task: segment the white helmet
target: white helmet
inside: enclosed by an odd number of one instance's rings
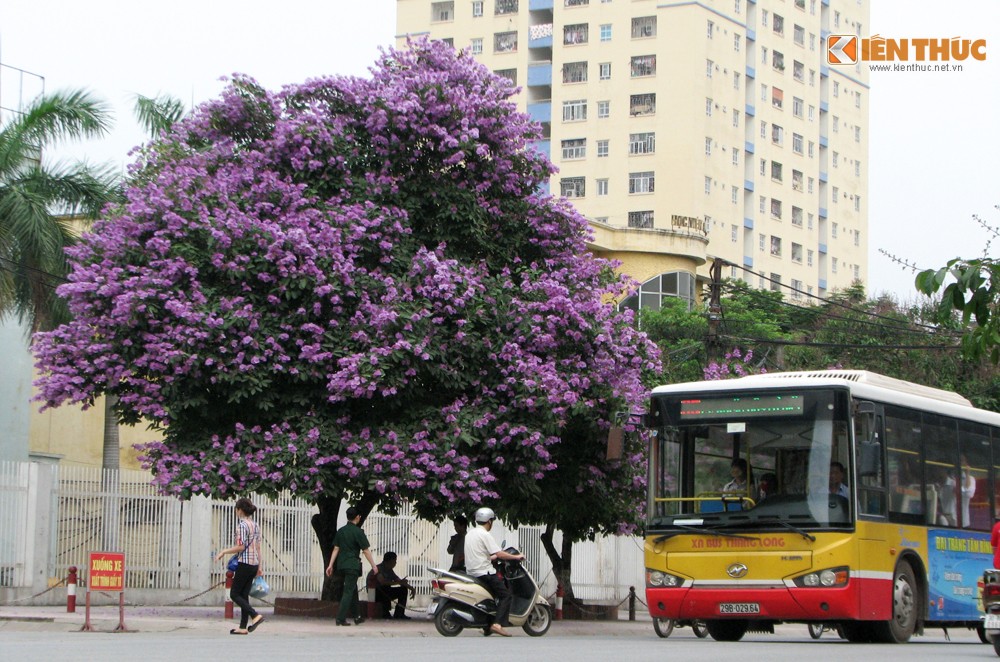
[[[474,518],[477,523],[486,523],[497,518],[493,510],[487,507],[483,507],[475,510]]]

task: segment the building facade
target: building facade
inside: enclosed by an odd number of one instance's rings
[[[622,261],[624,270],[645,285],[630,305],[656,305],[660,295],[695,298],[695,279],[706,279],[710,262],[717,257],[730,263],[722,275],[744,279],[754,287],[780,290],[786,298],[806,302],[867,278],[868,66],[827,66],[826,37],[830,34],[863,34],[869,15],[868,0],[706,0],[666,2],[659,0],[397,0],[397,41],[404,46],[408,37],[427,35],[471,52],[486,66],[520,85],[519,103],[543,128],[544,140],[536,147],[548,154],[559,170],[550,181],[550,192],[570,198],[594,229],[593,252]]]

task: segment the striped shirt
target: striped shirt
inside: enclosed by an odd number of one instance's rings
[[[237,528],[237,544],[245,546],[245,550],[238,555],[238,562],[256,566],[260,565],[260,533],[259,528],[256,523],[248,519],[243,519],[239,521]]]

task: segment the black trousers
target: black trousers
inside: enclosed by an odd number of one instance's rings
[[[387,618],[390,614],[391,602],[396,602],[394,617],[398,618],[405,615],[405,610],[408,594],[408,590],[401,586],[394,586],[384,587],[380,586],[375,588],[375,600],[384,606],[384,613]]]
[[[509,615],[513,597],[506,585],[506,582],[494,573],[483,576],[479,578],[488,585],[497,602],[497,613],[495,622],[502,627],[510,626]]]
[[[233,602],[241,608],[240,629],[246,629],[249,621],[259,615],[249,602],[249,595],[253,581],[257,575],[258,566],[240,562],[234,574],[230,595]]]

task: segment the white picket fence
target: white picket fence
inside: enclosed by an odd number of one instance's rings
[[[232,545],[236,523],[233,502],[196,497],[186,502],[160,495],[149,483],[149,473],[137,471],[115,471],[34,463],[0,462],[0,569],[0,604],[28,601],[32,604],[59,604],[65,593],[52,587],[67,576],[71,565],[84,570],[90,551],[123,551],[126,559],[125,588],[133,604],[217,604],[219,599],[208,590],[223,581],[224,564],[214,561],[215,551]],[[323,583],[323,558],[310,521],[317,508],[303,500],[286,495],[275,499],[250,494],[259,509],[256,518],[261,527],[263,561],[274,596],[316,597]],[[387,550],[399,554],[399,573],[407,576],[418,591],[416,606],[426,603],[430,595],[428,567],[448,566],[447,542],[454,531],[450,525],[438,526],[417,518],[406,505],[397,516],[373,512],[363,525],[377,562]],[[626,599],[633,585],[641,597],[644,575],[641,538],[609,537],[573,545],[573,583],[577,598],[615,604]],[[549,596],[555,593],[555,580],[540,541],[541,528],[526,526],[511,530],[501,525],[493,533],[525,552],[529,566]]]

